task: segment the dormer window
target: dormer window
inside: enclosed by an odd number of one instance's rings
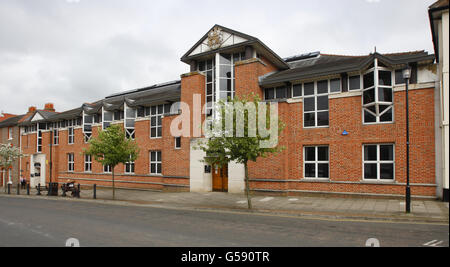
[[[377,60],[375,58],[374,67],[365,72],[363,76],[363,118],[365,124],[384,123],[388,123],[393,122],[393,92],[392,71],[388,69],[383,65],[379,65]]]

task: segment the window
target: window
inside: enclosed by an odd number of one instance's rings
[[[124,119],[124,111],[120,110],[117,110],[113,112],[113,120],[116,121],[120,121]]]
[[[67,153],[68,161],[68,172],[73,172],[74,170],[74,154],[72,153],[68,154]]]
[[[269,88],[265,89],[265,100],[281,99],[285,99],[289,98],[288,95],[288,91],[286,86],[281,86],[279,87],[273,88]]]
[[[356,75],[354,76],[350,76],[349,79],[349,90],[351,91],[356,90],[360,90],[361,88],[361,77],[360,75]]]
[[[43,142],[43,136],[42,131],[43,131],[47,129],[47,125],[43,123],[39,123],[37,127],[37,152],[40,153],[42,152]]]
[[[106,130],[111,124],[113,120],[113,113],[109,111],[103,111],[103,130]]]
[[[103,172],[106,173],[112,173],[112,169],[110,165],[104,165],[103,168]]]
[[[89,142],[92,136],[92,125],[94,122],[94,116],[92,115],[84,115],[83,118],[83,126],[84,142],[87,143]]]
[[[331,79],[330,82],[330,93],[336,93],[341,92],[341,79]]]
[[[68,144],[74,144],[74,129],[73,127],[69,127],[68,130]]]
[[[135,162],[130,160],[129,162],[126,162],[125,167],[125,173],[128,174],[134,174],[135,170]],[[131,156],[130,157],[131,159]]]
[[[59,131],[58,129],[54,129],[53,132],[53,145],[59,145]]]
[[[125,103],[125,120],[124,124],[126,136],[126,138],[134,140],[135,138],[135,125],[136,113],[136,109],[135,109],[128,107]]]
[[[392,77],[392,72],[384,67],[378,66],[378,60],[375,59],[374,67],[366,72],[363,77],[363,119],[365,124],[376,123],[384,123],[393,121],[393,100]]]
[[[92,170],[92,159],[91,155],[85,155],[85,162],[84,167],[85,165],[84,170],[86,172],[91,172]]]
[[[162,156],[161,151],[151,151],[150,154],[150,173],[153,174],[158,174],[158,175],[162,174]]]
[[[175,149],[181,149],[181,137],[175,137]]]
[[[396,70],[395,73],[395,84],[397,85],[406,84],[406,80],[403,77],[403,70],[399,69],[401,70]]]
[[[13,129],[14,128],[10,127],[8,129],[8,139],[11,140],[13,139]]]
[[[329,113],[328,90],[328,80],[320,81],[316,83],[304,83],[304,99],[303,103],[304,115],[304,128],[319,127],[324,127],[329,126]]]
[[[364,155],[363,162],[364,166],[363,171],[365,180],[380,180],[393,181],[395,176],[394,171],[394,157],[395,159],[394,150],[394,145],[390,144],[384,144],[380,145],[363,145]]]
[[[152,106],[151,109],[151,117],[150,121],[151,125],[150,130],[151,131],[150,136],[152,138],[161,138],[162,136],[162,117],[164,113],[164,105],[159,105],[157,106]]]
[[[213,111],[213,103],[215,103],[216,96],[215,83],[216,78],[214,77],[216,76],[215,71],[215,61],[214,59],[210,59],[206,61],[199,62],[198,69],[199,67],[199,72],[205,74],[206,78],[206,88],[205,86],[206,94],[206,100],[207,106],[206,111],[208,115],[212,115]]]
[[[304,147],[304,178],[312,178],[329,179],[329,146],[312,146],[310,147]]]
[[[293,85],[292,93],[292,97],[294,98],[303,96],[302,95],[302,84],[295,84],[297,85]]]

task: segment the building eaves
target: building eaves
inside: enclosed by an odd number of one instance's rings
[[[428,61],[434,61],[434,55],[430,55],[423,51],[416,51],[415,52],[388,54],[382,54],[376,53],[365,56],[346,56],[322,55],[316,59],[308,59],[306,63],[298,64],[297,66],[285,71],[278,72],[260,79],[260,85],[265,86],[298,80],[343,73],[348,72],[352,72],[361,70],[369,64],[376,58],[388,65],[397,66],[409,64],[417,62]]]
[[[0,128],[16,126],[20,123],[18,122],[26,115],[20,115],[18,116],[17,116],[9,118],[6,119],[1,122],[0,123]]]

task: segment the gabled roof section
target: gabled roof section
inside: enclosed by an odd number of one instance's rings
[[[223,51],[235,49],[245,46],[251,46],[264,54],[280,69],[288,69],[289,67],[285,61],[261,41],[257,38],[228,28],[220,25],[216,24],[190,49],[182,56],[181,61],[189,64],[191,60],[194,60]],[[210,41],[209,35],[211,35],[211,43],[207,43]]]
[[[250,41],[256,41],[257,38],[216,24],[190,49],[183,55],[182,60],[189,57],[211,51],[216,49],[212,49],[208,44],[208,38],[212,33],[213,35],[215,30],[220,30],[223,36],[219,42],[217,49],[233,45],[243,43]]]
[[[351,56],[335,55],[321,54],[318,56],[296,61],[289,62],[291,69],[277,72],[260,78],[260,85],[264,86],[268,86],[280,83],[329,75],[339,74],[349,72],[353,72],[362,70],[370,64],[371,64],[376,57],[385,64],[395,67],[417,62],[434,62],[434,55],[430,55],[424,51],[417,51],[413,52],[388,54],[382,54],[376,53],[364,56]]]
[[[82,114],[82,108],[80,107],[74,109],[59,113],[57,113],[48,118],[46,121],[53,122],[61,121],[62,120],[66,120],[75,119],[81,116]]]

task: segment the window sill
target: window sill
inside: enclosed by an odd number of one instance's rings
[[[304,178],[299,181],[306,182],[322,182],[327,183],[331,181],[331,179],[329,178]]]
[[[314,126],[316,127],[304,127],[302,128],[307,130],[308,129],[323,129],[330,128],[330,126],[316,126],[318,127]]]
[[[395,124],[395,122],[393,121],[391,122],[385,122],[369,123],[363,123],[363,126],[380,125],[384,125]]]
[[[394,180],[379,180],[375,179],[371,180],[367,179],[364,179],[360,181],[363,184],[380,184],[393,185],[398,183]]]

